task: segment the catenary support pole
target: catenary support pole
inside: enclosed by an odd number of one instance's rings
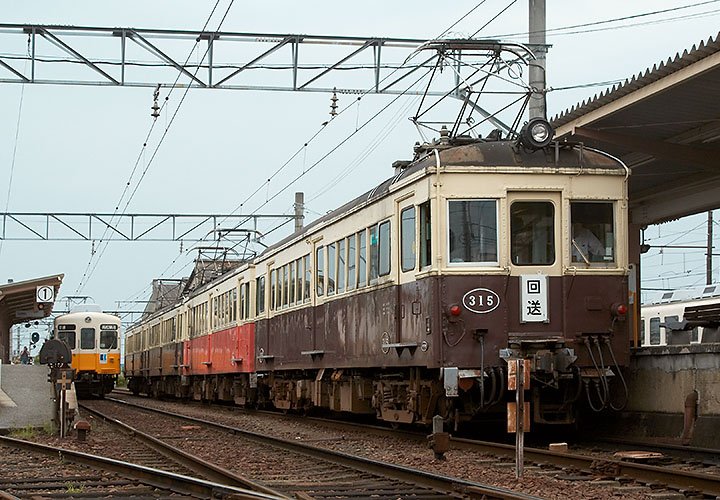
[[[546,96],[545,92],[546,84],[546,47],[539,47],[535,49],[536,60],[530,62],[529,69],[529,85],[535,90],[532,95],[529,106],[529,114],[530,118],[539,117],[546,118]],[[546,44],[546,0],[529,0],[529,44]]]

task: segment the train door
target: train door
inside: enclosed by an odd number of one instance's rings
[[[420,344],[424,330],[422,297],[428,297],[429,290],[420,291],[420,283],[416,280],[415,276],[418,271],[418,250],[419,218],[418,208],[411,199],[398,202],[397,239],[397,264],[395,273],[397,296],[397,342],[411,344],[416,347]]]

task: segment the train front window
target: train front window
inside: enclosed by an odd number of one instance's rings
[[[450,200],[448,204],[449,220],[449,263],[497,264],[498,259],[497,214],[496,200]]]
[[[82,328],[81,330],[80,349],[95,349],[95,328]]]
[[[101,330],[100,335],[100,349],[117,349],[117,331],[109,331]]]
[[[613,202],[571,202],[571,239],[570,244],[571,262],[594,266],[611,264],[615,263],[615,248],[613,206]]]
[[[76,347],[76,331],[65,331],[59,330],[57,333],[57,338],[60,340],[66,342],[69,347],[73,351]]]
[[[511,260],[514,265],[552,265],[555,260],[554,235],[554,205],[550,202],[540,201],[513,202],[510,208],[511,240]]]

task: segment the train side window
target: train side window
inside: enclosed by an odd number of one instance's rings
[[[391,243],[390,220],[379,224],[379,275],[381,276],[388,275],[391,270]]]
[[[292,306],[295,304],[296,274],[295,263],[294,261],[289,264],[289,305]]]
[[[303,259],[304,263],[304,269],[305,275],[304,284],[303,297],[305,302],[309,302],[311,295],[311,274],[312,270],[310,264],[310,255],[306,255]]]
[[[420,226],[420,267],[422,268],[431,266],[431,229],[430,206],[430,201],[427,201],[419,206]]]
[[[244,306],[245,315],[245,319],[249,319],[251,316],[251,294],[250,281],[244,284],[245,288]]]
[[[356,242],[357,236],[354,234],[347,238],[348,258],[347,256],[348,264],[347,289],[351,290],[355,288],[356,274]]]
[[[660,317],[655,317],[650,319],[650,323],[649,328],[650,332],[650,345],[659,345],[661,340],[660,323]]]
[[[81,330],[80,349],[95,349],[95,328],[82,328]]]
[[[303,263],[303,259],[298,258],[295,265],[296,269],[296,280],[295,284],[296,290],[295,298],[298,305],[302,303],[303,296],[302,293],[302,286],[303,272],[302,267]]]
[[[58,330],[57,335],[58,339],[66,342],[71,350],[74,350],[76,347],[76,331],[66,331]]]
[[[333,244],[327,245],[327,294],[331,295],[335,293],[336,274],[335,275],[336,267],[336,257],[335,253],[336,247],[335,243],[331,243]]]
[[[283,308],[288,307],[289,295],[289,267],[290,266],[286,265],[282,267],[283,271],[282,282],[283,286]]]
[[[523,201],[512,203],[510,210],[511,221],[511,255],[512,263],[516,265],[552,265],[555,260],[554,233],[554,206],[551,202],[541,201]]]
[[[276,291],[276,280],[275,276],[277,272],[273,269],[270,273],[270,309],[271,311],[275,309]]]
[[[316,272],[315,276],[316,282],[316,293],[318,297],[324,295],[324,247],[318,247],[316,253]]]
[[[497,202],[493,200],[450,200],[448,204],[449,230],[449,263],[497,264],[498,260]]]
[[[378,268],[378,230],[377,226],[372,226],[369,230],[369,253],[370,283],[377,279],[379,275]]]
[[[358,287],[365,286],[367,282],[367,255],[366,234],[365,230],[364,230],[357,233],[358,239]]]
[[[415,269],[416,255],[416,247],[415,206],[404,209],[401,213],[401,268],[404,273]]]
[[[641,345],[646,345],[647,341],[645,337],[645,319],[641,317],[640,324],[640,337]]]
[[[277,269],[276,277],[277,281],[276,286],[276,290],[277,294],[276,299],[276,308],[279,310],[282,306],[282,277],[283,267]]]
[[[246,284],[241,284],[240,293],[240,319],[243,320],[246,318]]]
[[[345,273],[346,265],[345,244],[345,240],[343,239],[337,242],[338,256],[337,283],[337,292],[340,293],[344,291],[345,285]]]
[[[101,330],[100,335],[100,349],[117,349],[117,331],[109,331]]]
[[[232,291],[232,301],[231,316],[231,320],[232,322],[236,322],[238,318],[238,301],[237,303],[238,296],[238,292],[236,288],[235,287]]]
[[[607,265],[615,262],[615,247],[613,207],[613,202],[583,202],[575,201],[570,203],[571,213],[571,240],[570,244],[571,262],[576,263],[583,263],[587,265]]]
[[[265,276],[261,276],[256,279],[256,315],[264,314],[265,310]]]

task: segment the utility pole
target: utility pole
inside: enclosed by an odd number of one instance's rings
[[[709,285],[711,284],[713,279],[712,270],[712,260],[713,238],[713,210],[708,211],[707,225],[708,229],[707,236],[707,242],[706,265],[706,284]]]
[[[295,192],[295,201],[294,205],[295,219],[294,231],[296,232],[302,229],[304,224],[304,192]]]
[[[546,84],[546,47],[536,49],[535,54],[537,59],[529,63],[529,84],[533,91],[530,99],[529,108],[529,118],[537,117],[546,118],[546,96],[545,92]],[[528,40],[530,44],[546,44],[546,0],[529,0],[529,38]]]

